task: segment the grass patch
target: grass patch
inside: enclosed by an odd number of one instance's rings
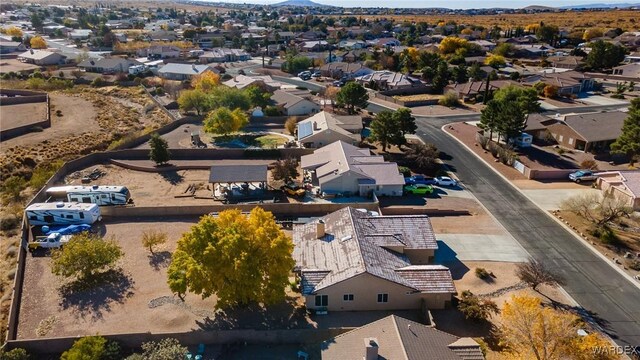
[[[253,134],[234,134],[236,135],[216,136],[212,138],[212,142],[218,147],[233,148],[253,148],[274,149],[281,145],[284,145],[288,140],[286,137],[272,134],[261,135]]]

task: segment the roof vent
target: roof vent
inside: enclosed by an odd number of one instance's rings
[[[57,202],[56,204],[56,208],[62,208],[64,207],[64,203],[62,202]]]
[[[320,219],[316,222],[316,237],[319,239],[323,238],[325,235],[325,224],[324,220]]]
[[[343,237],[342,236],[341,241],[346,241],[352,239],[352,235],[348,235]]]
[[[98,189],[99,186],[97,185],[93,185],[92,188],[94,189]]]
[[[379,357],[378,344],[378,340],[375,338],[365,338],[364,340],[365,350],[365,354],[364,359],[367,360],[377,360]]]

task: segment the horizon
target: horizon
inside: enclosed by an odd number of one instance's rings
[[[350,8],[364,7],[371,8],[445,8],[453,10],[460,9],[511,8],[512,9],[523,8],[529,6],[544,6],[560,8],[566,6],[570,6],[594,4],[606,4],[610,5],[623,4],[633,4],[640,3],[633,0],[605,0],[601,1],[577,0],[556,1],[552,0],[492,0],[485,2],[480,6],[469,6],[474,3],[467,0],[435,0],[427,2],[420,2],[417,5],[415,0],[401,0],[395,1],[393,7],[389,6],[387,1],[377,0],[367,1],[365,7],[362,0],[311,0],[319,4]],[[207,0],[196,0],[203,2],[239,4],[273,5],[286,0],[254,0],[250,1],[242,0],[227,0],[223,1]]]

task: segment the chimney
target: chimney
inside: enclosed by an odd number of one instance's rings
[[[378,340],[375,338],[366,338],[364,339],[365,349],[365,353],[364,360],[378,360],[379,355],[378,354]]]
[[[316,121],[314,121],[313,124],[313,129],[317,131],[318,129],[319,131],[318,125]]]
[[[320,239],[324,237],[325,235],[325,224],[324,220],[321,220],[321,219],[317,221],[316,226],[316,234],[318,239]]]

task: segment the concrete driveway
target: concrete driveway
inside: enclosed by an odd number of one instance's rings
[[[435,263],[448,263],[456,260],[465,261],[488,261],[511,262],[523,262],[530,258],[528,254],[520,244],[510,235],[458,234],[437,234],[439,248],[436,252]]]
[[[572,197],[593,194],[601,196],[600,190],[584,186],[584,189],[546,189],[522,190],[532,201],[544,209],[549,211],[560,209],[561,204],[563,201]]]

